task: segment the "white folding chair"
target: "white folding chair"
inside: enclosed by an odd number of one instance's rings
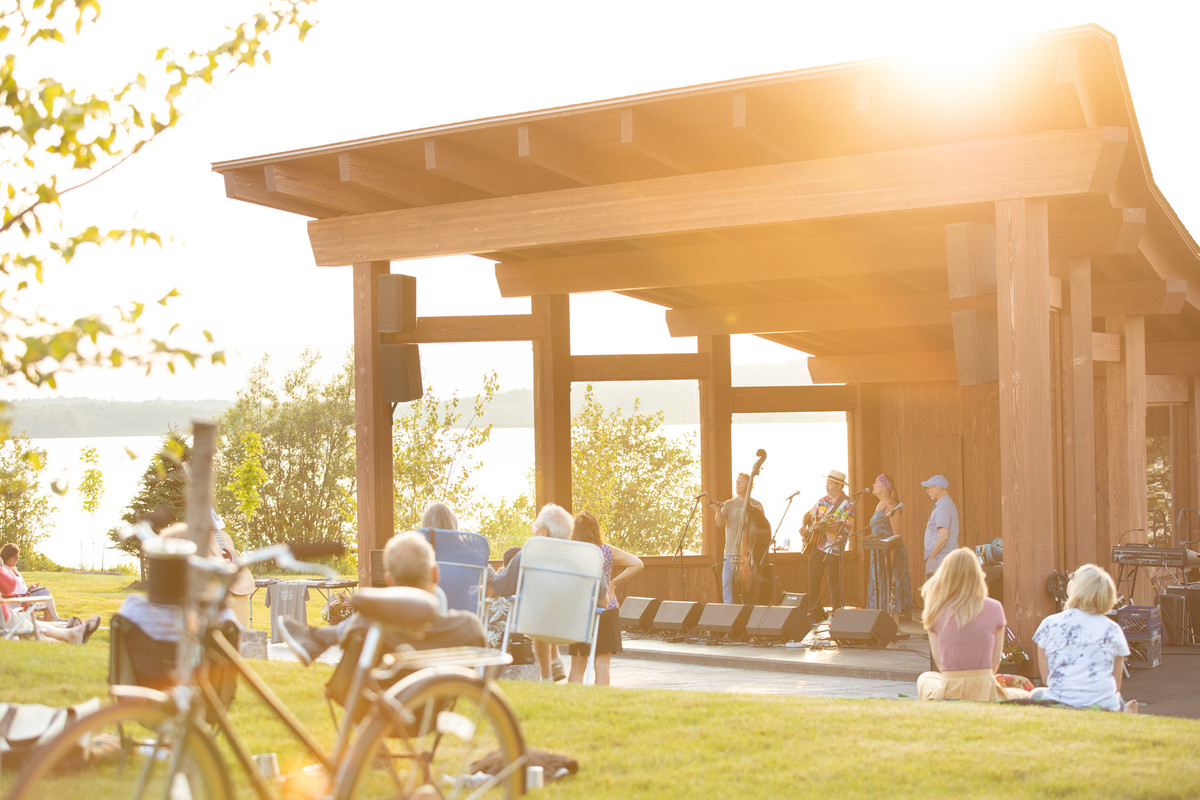
[[[49,595],[39,595],[34,597],[12,597],[0,598],[0,603],[6,606],[8,610],[7,618],[0,612],[0,639],[7,640],[14,640],[21,637],[30,636],[37,638],[37,622],[36,613],[46,607],[53,598]]]
[[[600,614],[604,611],[600,594],[603,578],[603,557],[599,547],[588,543],[535,536],[522,549],[516,592],[506,625],[501,651],[507,652],[510,633],[517,633],[556,645],[575,643],[585,643],[590,645],[585,682],[594,681],[594,667],[597,632]]]

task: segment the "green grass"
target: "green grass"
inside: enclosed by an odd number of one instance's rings
[[[529,745],[574,756],[580,763],[580,774],[539,792],[547,800],[642,797],[679,799],[808,797],[847,798],[905,797],[924,798],[1180,798],[1200,796],[1199,721],[1041,708],[893,700],[845,700],[616,689],[509,682],[502,687],[518,714]],[[84,648],[48,643],[0,643],[0,700],[65,704],[106,693],[107,639],[104,632]],[[318,664],[308,670],[292,662],[253,662],[259,672],[324,743],[331,742],[333,730],[321,691],[331,668]],[[299,750],[242,686],[233,710],[236,723],[254,752],[277,751],[284,766],[299,759]],[[99,609],[119,606],[120,592],[100,586],[104,576],[55,575],[61,587],[78,580],[78,596],[54,588],[64,607],[74,611],[76,603]],[[264,626],[266,613],[255,620]]]

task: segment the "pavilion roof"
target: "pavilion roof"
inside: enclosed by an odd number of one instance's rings
[[[936,81],[896,62],[872,61],[774,74],[442,126],[217,163],[229,197],[311,217],[309,231],[317,263],[326,265],[468,253],[496,261],[496,280],[506,296],[610,290],[664,306],[674,334],[749,332],[816,355],[952,351],[945,226],[952,223],[993,223],[995,199],[1044,196],[1049,200],[1053,271],[1073,255],[1091,257],[1096,317],[1145,311],[1149,343],[1200,339],[1200,250],[1154,184],[1114,36],[1088,25],[1027,39],[982,73],[942,75]]]

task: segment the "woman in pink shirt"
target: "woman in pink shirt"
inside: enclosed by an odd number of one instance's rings
[[[958,548],[949,554],[921,589],[925,601],[923,624],[928,633],[930,650],[939,671],[922,673],[917,682],[919,697],[924,700],[947,699],[986,701],[1028,697],[1027,690],[1002,688],[996,677],[1003,651],[1006,621],[1002,605],[987,595],[984,573],[975,553],[967,548]]]

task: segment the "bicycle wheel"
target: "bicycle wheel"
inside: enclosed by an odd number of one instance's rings
[[[519,724],[499,688],[464,669],[444,668],[431,673],[428,669],[405,679],[388,691],[389,701],[400,704],[412,717],[406,725],[395,712],[379,711],[355,745],[348,760],[358,771],[338,795],[343,798],[405,798],[422,786],[426,795],[444,798],[517,798],[524,793],[526,750]]]
[[[83,717],[33,753],[17,781],[9,800],[47,800],[51,798],[91,797],[205,800],[228,800],[233,794],[221,757],[210,734],[194,727],[187,730],[177,775],[171,776],[171,730],[177,723],[163,706],[117,703]]]

